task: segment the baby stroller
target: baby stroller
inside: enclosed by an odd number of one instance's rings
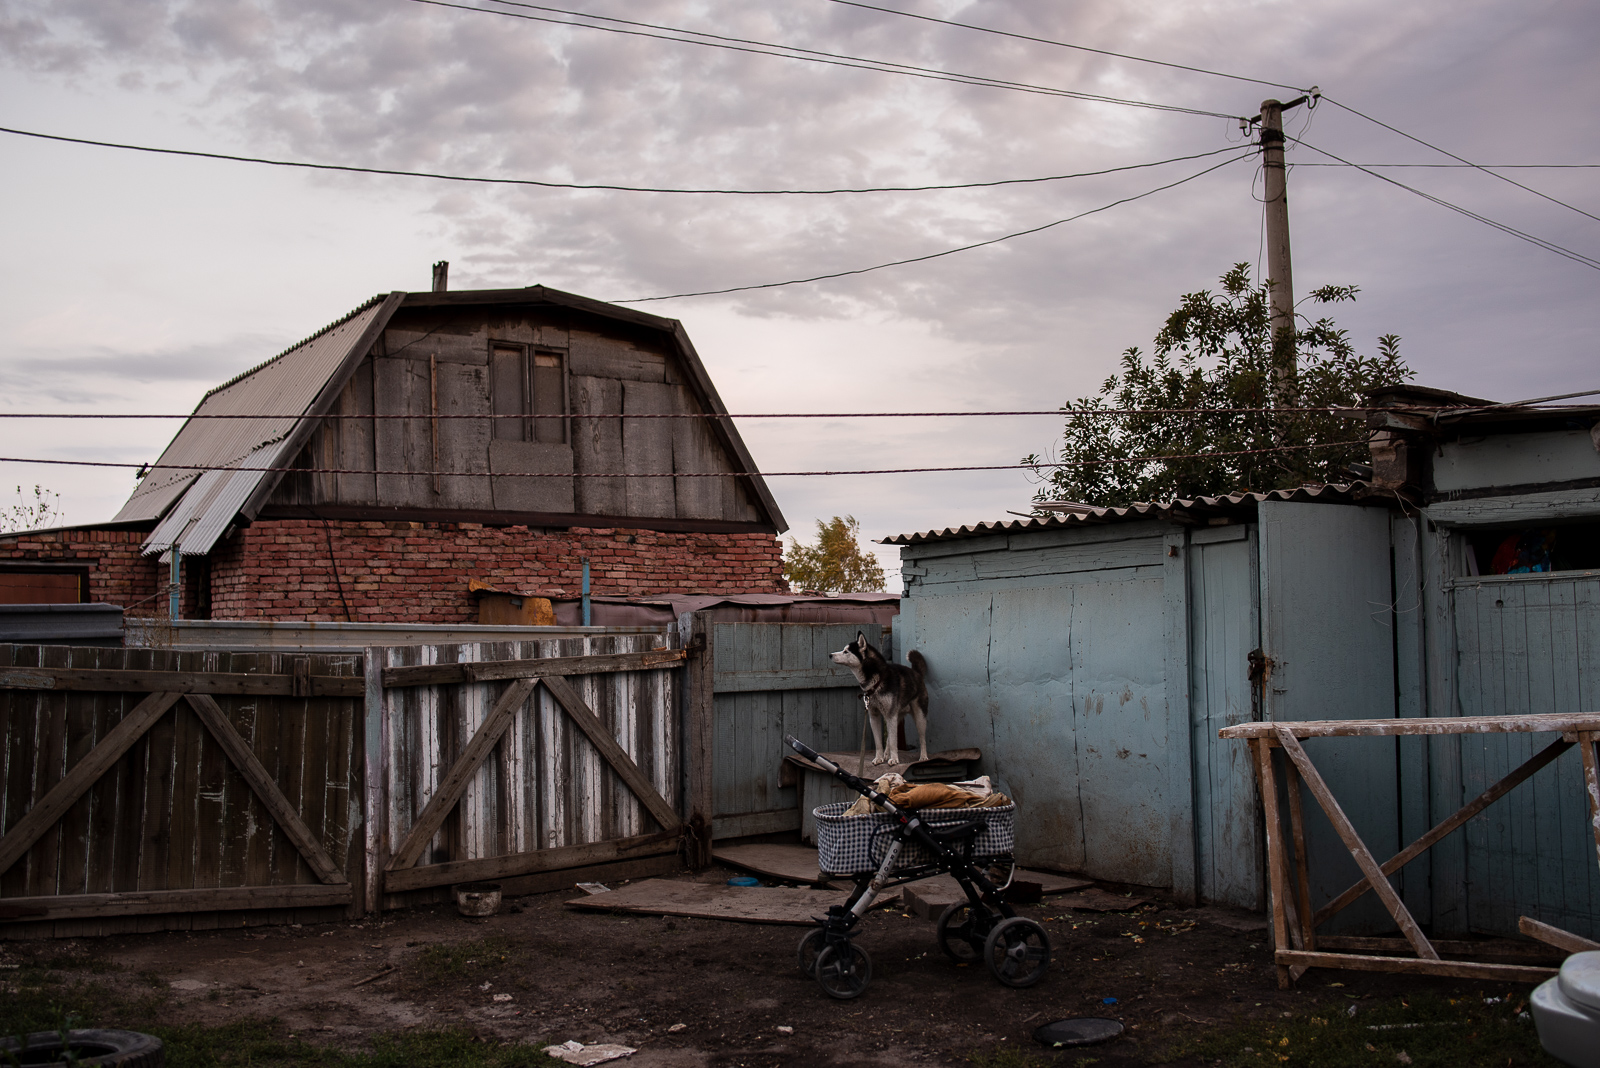
[[[882,808],[884,812],[864,817],[842,817],[843,804],[823,806],[816,811],[820,869],[824,874],[852,877],[855,887],[845,904],[835,905],[801,941],[798,950],[799,966],[832,997],[849,1000],[863,994],[872,976],[872,962],[866,951],[851,940],[857,924],[882,890],[944,872],[954,876],[968,899],[948,907],[937,921],[936,938],[941,950],[960,964],[982,959],[999,982],[1017,988],[1032,986],[1045,976],[1052,952],[1043,926],[1019,915],[1000,897],[1016,867],[1012,858],[1014,806],[980,809],[936,809],[906,810],[895,805],[869,781],[850,774],[790,735],[785,741],[794,750]],[[985,869],[1005,867],[1005,884],[997,886]]]

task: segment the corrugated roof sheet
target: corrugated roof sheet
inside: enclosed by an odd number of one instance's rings
[[[1253,513],[1259,503],[1267,500],[1298,502],[1353,503],[1373,497],[1375,492],[1366,481],[1347,484],[1312,485],[1264,492],[1243,492],[1217,497],[1203,497],[1165,502],[1141,502],[1121,507],[1094,507],[1086,511],[1044,518],[1001,521],[900,535],[881,539],[880,544],[909,545],[987,536],[1151,519],[1169,520],[1178,514],[1200,519],[1215,516],[1233,517],[1242,512]]]
[[[258,418],[188,420],[162,454],[157,469],[144,478],[112,522],[145,521],[166,517],[145,543],[144,552],[164,551],[177,541],[184,554],[203,554],[209,550],[257,486],[273,475],[258,471],[201,471],[199,467],[282,467],[289,458],[279,454],[282,446],[379,311],[381,300],[376,298],[325,330],[207,393],[195,414],[262,415]]]

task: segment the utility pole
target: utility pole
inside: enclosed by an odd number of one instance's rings
[[[1281,406],[1293,405],[1295,397],[1296,354],[1293,338],[1295,329],[1293,288],[1283,126],[1283,113],[1314,98],[1316,91],[1284,104],[1273,98],[1262,101],[1259,120],[1261,124],[1260,141],[1263,156],[1265,229],[1270,300],[1270,323],[1272,334],[1272,357],[1276,374],[1275,403]]]

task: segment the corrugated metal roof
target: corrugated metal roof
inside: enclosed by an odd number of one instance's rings
[[[195,414],[265,415],[260,418],[188,420],[158,460],[159,469],[146,476],[112,522],[147,521],[167,516],[145,544],[145,552],[162,551],[178,540],[182,553],[206,553],[258,485],[274,475],[257,471],[202,471],[198,468],[283,466],[280,445],[284,444],[380,309],[382,299],[375,299],[323,331],[207,393]]]
[[[1253,514],[1257,505],[1264,501],[1354,503],[1374,497],[1376,492],[1366,481],[1348,484],[1311,485],[1263,492],[1243,492],[1217,497],[1203,497],[1165,502],[1141,502],[1121,507],[1093,507],[1085,511],[1044,518],[993,522],[889,537],[880,540],[880,544],[909,545],[987,536],[1151,519],[1170,520],[1180,515],[1196,520],[1215,516],[1232,518],[1244,513]]]

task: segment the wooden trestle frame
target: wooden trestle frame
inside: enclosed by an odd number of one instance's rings
[[[1275,961],[1280,986],[1286,988],[1310,966],[1538,983],[1556,973],[1552,968],[1518,964],[1441,960],[1440,949],[1457,956],[1483,949],[1482,943],[1429,941],[1387,878],[1576,744],[1580,749],[1597,856],[1600,861],[1600,764],[1595,747],[1600,738],[1600,714],[1273,722],[1253,722],[1220,729],[1219,737],[1249,741],[1263,807]],[[1559,732],[1561,736],[1380,866],[1352,825],[1301,744],[1301,739],[1319,737],[1366,737]],[[1311,909],[1301,783],[1321,807],[1363,874],[1361,879],[1314,913]],[[1375,891],[1405,937],[1401,939],[1322,937],[1324,949],[1365,949],[1373,952],[1329,952],[1318,949],[1317,928],[1370,890]],[[1565,950],[1594,945],[1576,936],[1523,917],[1522,932]],[[1281,766],[1287,788],[1288,832],[1292,839],[1295,870],[1292,885],[1277,783],[1279,769],[1272,753],[1281,750],[1285,756]],[[1415,956],[1379,955],[1409,949]]]

